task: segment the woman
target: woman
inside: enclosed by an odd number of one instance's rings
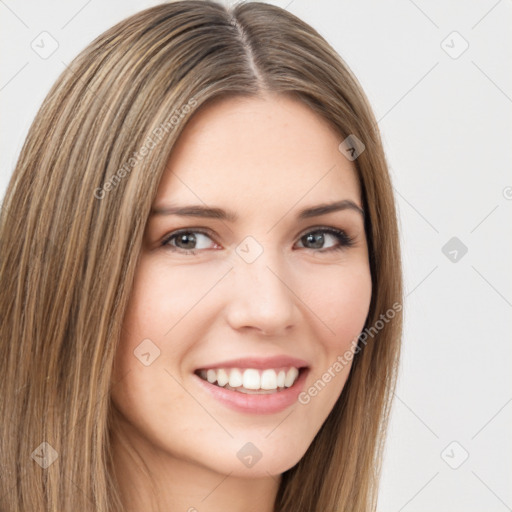
[[[1,425],[2,479],[0,483],[0,510],[134,511],[139,510],[375,511],[382,449],[399,356],[402,321],[402,281],[397,223],[392,188],[375,119],[359,84],[338,55],[316,31],[283,9],[254,1],[227,8],[210,1],[185,1],[159,5],[122,21],[92,42],[57,80],[32,124],[5,196],[1,219]]]

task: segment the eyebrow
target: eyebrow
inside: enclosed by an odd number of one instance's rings
[[[175,206],[169,205],[151,209],[151,216],[160,215],[169,215],[188,216],[204,218],[211,218],[235,222],[238,220],[238,215],[234,212],[225,210],[217,207],[209,207],[201,205]],[[365,212],[356,203],[348,199],[343,200],[331,203],[326,203],[307,208],[299,211],[297,219],[301,220],[319,216],[338,211],[347,210],[353,210],[361,214],[364,220]]]

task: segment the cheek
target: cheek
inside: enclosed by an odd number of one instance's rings
[[[310,376],[303,391],[299,397],[299,402],[304,409],[304,420],[307,430],[314,435],[330,413],[343,390],[353,363],[352,350],[364,326],[369,310],[372,293],[371,273],[368,265],[363,262],[334,268],[330,267],[324,272],[316,272],[314,287],[303,288],[306,298],[305,302],[313,313],[311,323],[317,326],[315,339],[318,343],[319,362],[314,371]]]
[[[139,265],[124,319],[121,339],[115,359],[114,376],[118,379],[132,369],[138,372],[142,366],[135,356],[134,351],[154,352],[160,354],[151,367],[156,367],[161,365],[172,366],[193,342],[193,335],[199,336],[202,327],[193,321],[199,311],[203,317],[206,313],[203,299],[211,288],[222,276],[224,269],[175,267],[171,269],[166,265],[143,258]],[[147,340],[155,344],[156,349]]]
[[[362,263],[354,265],[332,269],[323,273],[317,272],[314,281],[314,286],[306,286],[308,282],[303,283],[304,289],[305,302],[314,313],[325,334],[324,339],[330,346],[349,346],[351,341],[359,335],[363,328],[369,310],[372,293],[371,273],[368,266]]]
[[[161,327],[163,335],[197,306],[204,307],[203,303],[199,304],[230,267],[229,265],[219,265],[214,262],[197,265],[178,265],[165,262],[165,258],[159,258],[159,261],[153,261],[148,258],[139,269],[133,292],[133,305],[134,317],[138,317],[138,321],[152,329],[155,323]]]
[[[163,428],[167,429],[172,418],[165,415],[171,413],[181,417],[190,417],[193,411],[200,415],[200,411],[191,410],[190,398],[176,381],[182,381],[183,377],[177,364],[193,342],[193,338],[183,333],[190,330],[187,313],[204,292],[196,281],[190,282],[191,273],[181,273],[177,270],[170,272],[155,265],[147,265],[143,263],[138,268],[123,324],[122,336],[115,357],[113,376],[112,400],[126,420],[158,444]],[[149,360],[147,366],[143,362],[145,353],[149,353]]]
[[[162,341],[168,340],[170,331],[179,324],[207,292],[215,276],[210,276],[210,279],[202,280],[198,272],[191,272],[179,267],[171,270],[163,265],[143,263],[138,269],[126,314],[124,324],[128,336],[132,337],[136,335],[149,338],[154,337]]]

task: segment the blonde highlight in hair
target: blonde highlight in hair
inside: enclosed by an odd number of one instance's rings
[[[188,120],[204,104],[230,96],[257,96],[263,93],[286,94],[306,104],[335,128],[342,139],[353,133],[366,147],[354,162],[362,191],[373,291],[366,327],[373,326],[383,313],[402,301],[402,278],[397,220],[391,182],[376,121],[362,89],[344,62],[317,32],[284,9],[258,2],[241,3],[228,9],[212,1],[188,0],[162,4],[129,17],[103,33],[82,51],[56,81],[32,123],[7,190],[0,218],[0,380],[3,391],[0,401],[1,511],[67,510],[119,512],[122,501],[114,474],[111,448],[112,410],[110,399],[112,368],[148,216],[171,151]],[[401,309],[371,340],[360,346],[341,396],[302,459],[284,474],[274,506],[278,512],[368,512],[376,508],[382,451],[396,377],[403,321]],[[44,469],[41,456],[55,460]]]

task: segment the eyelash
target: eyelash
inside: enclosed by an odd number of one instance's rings
[[[299,237],[299,240],[305,237],[309,234],[318,233],[327,233],[332,235],[338,240],[339,244],[326,249],[317,249],[315,252],[326,253],[343,250],[351,247],[355,244],[355,239],[346,234],[344,231],[331,227],[320,227],[316,228],[312,228]],[[162,242],[162,246],[167,248],[174,252],[180,252],[184,254],[196,255],[198,251],[197,249],[184,249],[171,245],[170,241],[182,234],[195,233],[200,233],[212,239],[212,233],[202,229],[189,228],[176,231],[166,236]],[[309,249],[314,251],[316,249]]]

